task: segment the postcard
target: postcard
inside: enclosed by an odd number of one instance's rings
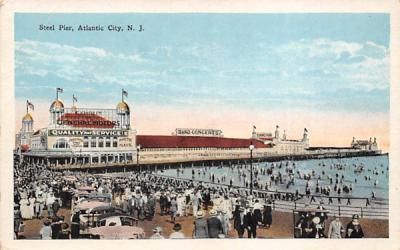
[[[118,243],[123,247],[182,247],[199,248],[197,241],[206,247],[242,247],[257,248],[262,244],[296,246],[298,241],[307,246],[316,246],[317,239],[332,239],[344,246],[372,243],[368,246],[394,248],[399,231],[395,209],[398,192],[398,158],[395,154],[398,113],[397,102],[399,89],[395,82],[398,50],[398,12],[398,4],[390,1],[378,8],[375,4],[350,11],[345,4],[315,7],[311,2],[281,10],[285,5],[256,5],[229,7],[216,3],[203,7],[197,2],[191,7],[176,3],[170,5],[133,2],[124,10],[117,1],[113,9],[107,10],[101,1],[97,7],[88,3],[82,11],[66,3],[32,6],[18,2],[12,4],[4,3],[2,17],[10,25],[3,31],[2,52],[8,60],[1,60],[3,78],[1,111],[2,185],[2,217],[7,222],[2,225],[2,245],[7,249],[31,247],[111,247]],[[355,242],[352,238],[369,239]]]

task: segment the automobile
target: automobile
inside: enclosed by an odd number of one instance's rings
[[[80,234],[84,235],[88,233],[88,229],[96,226],[97,218],[101,215],[113,212],[117,212],[122,213],[123,211],[119,208],[112,205],[110,196],[105,195],[88,195],[88,197],[84,198],[75,202],[74,206],[72,210],[71,221],[75,213],[79,211],[80,227]]]
[[[97,218],[97,227],[90,228],[89,231],[91,238],[102,239],[141,239],[145,238],[145,234],[143,229],[138,226],[138,219],[131,216],[114,212],[114,213],[105,214]]]

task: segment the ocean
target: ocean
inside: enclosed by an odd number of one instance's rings
[[[337,179],[342,187],[345,185],[350,186],[350,182],[352,186],[352,193],[347,193],[341,192],[340,196],[345,197],[352,197],[371,198],[373,190],[377,199],[387,204],[388,198],[389,176],[389,164],[388,155],[383,155],[379,156],[356,157],[350,158],[335,158],[289,161],[253,163],[253,173],[264,168],[270,168],[274,164],[272,174],[277,176],[281,172],[283,179],[287,178],[288,174],[285,169],[287,165],[293,166],[294,180],[294,185],[287,186],[285,182],[281,183],[270,182],[269,190],[285,191],[294,192],[297,190],[301,193],[305,193],[306,180],[300,178],[298,172],[303,176],[307,174],[311,175],[309,182],[311,189],[311,194],[315,194],[315,190],[318,178],[320,187],[330,186],[331,190],[330,195],[335,196],[339,195],[333,190]],[[214,174],[216,184],[218,179],[220,179],[220,183],[227,184],[233,179],[233,185],[240,186],[245,186],[245,182],[243,176],[239,181],[239,170],[246,174],[246,179],[250,179],[250,175],[249,166],[245,167],[237,166],[233,168],[226,166],[210,167],[206,165],[206,174],[202,172],[203,166],[194,166],[195,176],[195,180],[210,182],[210,176]],[[169,176],[192,179],[192,168],[187,168],[177,175],[177,169],[165,169],[161,174]],[[260,174],[256,177],[263,186],[270,180],[270,176]],[[332,177],[333,182],[331,185],[328,177]],[[224,181],[221,180],[223,175],[226,177]],[[354,170],[363,168],[360,172]],[[341,178],[343,183],[340,183]],[[282,164],[281,168],[278,167]]]

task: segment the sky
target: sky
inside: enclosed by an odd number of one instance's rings
[[[129,92],[127,101],[131,107],[133,124],[140,134],[169,134],[177,127],[213,128],[222,129],[226,137],[249,138],[253,124],[260,131],[272,131],[278,123],[291,139],[300,138],[304,127],[309,130],[311,145],[336,146],[348,146],[353,136],[360,139],[377,137],[379,145],[387,150],[389,146],[389,96],[390,92],[389,69],[389,50],[390,30],[389,15],[385,14],[161,14],[142,13],[118,14],[35,14],[17,13],[15,17],[15,65],[16,125],[19,130],[21,118],[25,112],[25,103],[27,98],[36,105],[33,114],[36,128],[46,127],[49,116],[48,109],[55,96],[55,89],[60,86],[65,90],[60,96],[66,106],[72,106],[72,93],[78,97],[78,106],[112,108],[120,101],[122,87]],[[106,31],[77,31],[79,25],[114,25],[123,27],[124,32]],[[37,28],[41,25],[71,25],[75,31],[42,31]],[[144,28],[143,32],[127,32],[127,25]]]

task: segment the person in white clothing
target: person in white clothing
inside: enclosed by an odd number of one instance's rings
[[[32,218],[31,213],[29,201],[27,198],[25,198],[20,200],[20,205],[21,217],[24,219],[30,219]]]
[[[338,215],[334,215],[334,219],[331,223],[328,230],[328,238],[342,238],[342,234],[345,231],[343,226]]]

